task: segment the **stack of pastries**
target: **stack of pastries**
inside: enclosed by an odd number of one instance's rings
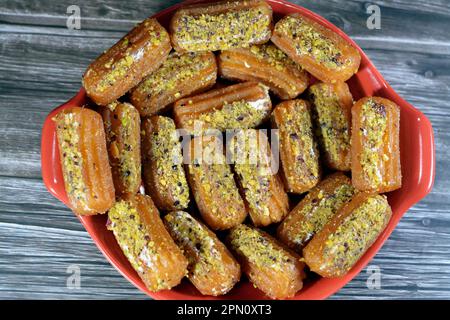
[[[399,107],[393,102],[380,97],[364,97],[355,103],[346,81],[359,71],[360,53],[340,36],[305,16],[293,13],[273,22],[271,7],[263,0],[230,1],[182,6],[173,16],[168,31],[153,18],[146,19],[90,65],[84,75],[82,83],[90,100],[89,105],[63,109],[55,118],[64,182],[71,208],[78,215],[108,214],[107,229],[112,231],[124,254],[150,291],[174,288],[185,276],[204,295],[225,295],[241,280],[241,272],[259,289],[272,299],[292,298],[312,272],[324,277],[340,277],[347,273],[384,230],[391,216],[391,209],[384,194],[401,187],[399,143]],[[277,129],[268,134],[264,129]]]

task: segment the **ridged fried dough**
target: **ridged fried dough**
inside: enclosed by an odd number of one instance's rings
[[[221,139],[214,136],[205,136],[192,139],[188,151],[188,156],[189,162],[187,171],[189,183],[197,205],[203,218],[210,228],[214,230],[221,230],[228,229],[242,223],[247,215],[247,210],[237,187],[230,165],[226,163],[226,159],[223,152]]]
[[[261,84],[252,82],[246,82],[217,89],[198,95],[180,100],[175,103],[174,110],[174,117],[178,128],[183,128],[192,134],[199,135],[205,133],[209,129],[215,129],[220,131],[224,131],[232,129],[244,129],[256,127],[265,121],[270,115],[272,107],[271,100],[268,92],[268,88]]]
[[[311,270],[324,277],[339,277],[345,275],[355,264],[375,241],[385,228],[391,216],[392,212],[385,196],[362,192],[354,196],[351,202],[347,203],[313,238],[303,250],[303,254],[305,261]]]
[[[325,27],[311,19],[298,13],[294,13],[284,17],[276,23],[271,41],[290,57],[304,68],[315,77],[323,82],[332,83],[339,81],[346,81],[358,71],[361,58],[358,50],[349,44],[338,34]]]
[[[116,194],[137,193],[141,184],[141,168],[140,133],[140,117],[138,111],[130,103],[121,103],[116,101],[101,110],[104,123],[108,152]]]
[[[295,251],[299,253],[312,237],[323,228],[326,223],[336,214],[343,205],[351,200],[356,191],[352,185],[350,179],[341,173],[336,173],[329,176],[322,181],[315,187],[299,202],[278,227],[277,232],[277,236],[282,242]]]
[[[61,110],[55,117],[57,138],[58,142],[65,188],[69,201],[70,208],[78,215],[91,215],[105,212],[113,205],[115,198],[115,193],[111,169],[108,158],[105,135],[102,118],[97,112],[86,108],[76,107],[72,107]]]
[[[112,47],[106,51],[90,64],[85,73],[82,82],[87,94],[96,104],[104,106],[114,101],[122,96],[128,91],[139,83],[145,77],[157,69],[164,61],[167,57],[171,49],[170,38],[166,30],[160,25],[156,19],[148,18],[138,25],[117,43]]]
[[[272,114],[272,127],[279,130],[279,147],[282,166],[282,175],[286,190],[292,193],[302,193],[307,191],[314,187],[320,181],[321,173],[321,168],[319,160],[319,154],[315,137],[313,133],[313,129],[309,103],[303,100],[297,99],[282,102],[276,106]]]
[[[249,48],[244,48],[222,51],[218,58],[220,76],[231,80],[246,81],[253,81],[262,83],[267,86],[279,97],[284,100],[296,98],[300,94],[308,87],[308,75],[302,67],[291,59],[273,44],[266,44],[262,45],[254,45]]]
[[[142,146],[143,174],[146,193],[150,195],[158,208],[167,211],[183,209],[187,208],[189,203],[189,190],[183,166],[182,147],[179,139],[179,135],[171,118],[160,116],[153,116],[144,120],[142,126]]]
[[[356,102],[352,109],[352,181],[354,186],[359,190],[370,191],[381,193],[392,191],[401,187],[402,183],[402,177],[400,159],[399,134],[400,130],[400,108],[393,102],[387,99],[378,97],[367,97]]]
[[[329,168],[342,171],[349,171],[351,167],[351,147],[350,143],[351,133],[351,109],[353,105],[353,99],[348,86],[345,82],[337,82],[333,84],[319,83],[312,85],[309,89],[309,98],[312,108],[313,118],[320,147],[324,157],[324,162]]]
[[[170,54],[167,60],[163,63],[161,67],[146,78],[136,87],[131,92],[130,97],[131,101],[139,111],[142,116],[149,116],[166,111],[170,107],[172,103],[182,98],[205,90],[211,87],[215,84],[217,76],[217,69],[216,58],[212,52],[190,53],[179,54],[175,52]]]
[[[172,18],[170,28],[172,42],[175,50],[182,52],[187,51],[210,51],[223,50],[233,48],[247,47],[253,44],[259,44],[267,42],[270,38],[272,33],[272,9],[265,1],[259,0],[248,0],[244,1],[230,0],[209,3],[188,5],[176,11]]]
[[[239,280],[241,275],[240,266],[222,242],[218,239],[216,235],[203,224],[195,219],[186,212],[180,211],[168,213],[164,218],[164,222],[166,227],[174,240],[183,251],[189,262],[188,270],[189,270],[188,278],[197,289],[204,295],[209,295],[216,296],[223,295],[230,291]]]
[[[158,211],[154,205],[150,197],[139,194],[134,195],[126,195],[111,208],[108,213],[108,229],[112,231],[121,249],[148,289],[154,292],[171,288],[179,284],[182,279],[187,273],[187,268],[188,262],[165,228]]]
[[[292,297],[303,287],[304,271],[304,263],[300,261],[300,256],[283,247],[280,243],[263,231],[243,225],[239,225],[231,230],[227,239],[231,249],[235,253],[238,260],[241,264],[242,272],[246,274],[253,285],[262,291],[268,296],[273,299],[283,299]]]
[[[251,129],[239,131],[231,140],[230,147],[230,151],[234,164],[234,169],[238,177],[238,181],[244,198],[246,202],[252,222],[256,226],[264,226],[281,221],[288,213],[289,208],[288,197],[284,190],[282,182],[276,171],[276,162],[271,151],[267,136],[261,131]]]

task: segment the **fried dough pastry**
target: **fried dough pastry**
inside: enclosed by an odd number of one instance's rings
[[[87,94],[96,104],[104,106],[118,99],[135,86],[145,77],[157,69],[164,61],[167,57],[171,49],[170,38],[166,30],[160,25],[156,19],[148,18],[138,25],[117,43],[101,55],[93,62],[88,67],[83,77],[82,82]]]
[[[402,181],[400,158],[399,136],[400,128],[400,108],[393,102],[387,99],[376,97],[367,97],[356,102],[352,109],[352,181],[354,186],[359,190],[370,191],[381,193],[392,191],[401,187]]]
[[[223,295],[230,291],[239,280],[241,275],[240,266],[223,243],[219,240],[215,234],[211,231],[202,223],[198,221],[186,212],[180,211],[168,213],[164,218],[164,222],[169,232],[174,240],[183,251],[189,262],[188,269],[189,271],[188,278],[201,294],[216,296]]]
[[[55,117],[57,137],[65,188],[69,202],[69,206],[77,215],[92,215],[105,212],[114,204],[115,198],[115,192],[112,175],[107,152],[105,133],[102,118],[97,112],[83,107],[72,107],[61,110]]]

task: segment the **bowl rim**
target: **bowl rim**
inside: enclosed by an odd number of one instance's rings
[[[351,270],[344,277],[332,279],[335,284],[331,288],[324,283],[318,286],[319,282],[315,284],[317,293],[302,294],[302,289],[293,299],[325,299],[339,290],[354,278],[372,259],[381,248],[407,210],[427,195],[432,189],[435,177],[435,149],[433,128],[429,120],[423,113],[401,98],[384,78],[364,52],[349,36],[333,24],[321,16],[303,7],[284,0],[265,0],[271,5],[282,6],[311,18],[333,31],[337,33],[358,50],[364,63],[382,87],[389,92],[390,98],[400,106],[402,110],[407,110],[415,115],[420,125],[419,129],[420,133],[421,154],[420,179],[413,194],[408,196],[407,201],[402,201],[386,228],[375,242]],[[86,98],[86,91],[82,87],[75,96],[60,106],[54,109],[47,115],[42,129],[41,142],[41,170],[44,183],[49,192],[58,199],[67,205],[68,201],[65,191],[55,188],[55,172],[61,167],[55,168],[50,160],[54,155],[56,136],[54,123],[52,118],[62,109],[77,105]],[[226,295],[221,297],[199,296],[191,295],[173,290],[167,290],[159,292],[150,292],[136,274],[132,274],[120,264],[116,256],[110,253],[102,247],[100,236],[88,221],[89,217],[77,216],[101,252],[114,267],[121,274],[130,282],[144,293],[155,299],[175,299],[190,300],[229,299]],[[151,16],[158,19],[172,13],[185,4],[211,2],[211,0],[187,0],[173,5]]]

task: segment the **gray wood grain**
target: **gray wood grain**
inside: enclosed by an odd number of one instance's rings
[[[142,299],[146,298],[109,265],[73,214],[47,192],[41,180],[40,167],[40,131],[46,114],[75,94],[80,86],[80,77],[89,62],[123,35],[135,23],[177,1],[63,0],[56,2],[48,0],[35,1],[17,0],[0,2],[0,298],[85,299],[107,298]],[[369,275],[364,271],[330,299],[397,299],[450,298],[450,171],[446,169],[450,164],[450,117],[447,111],[450,88],[450,2],[445,0],[418,0],[372,1],[381,6],[382,30],[368,30],[365,25],[367,0],[294,1],[324,16],[342,28],[359,43],[392,86],[407,100],[424,112],[434,124],[436,144],[436,182],[432,193],[408,212],[371,264],[379,267],[382,272],[381,290],[369,290],[366,284]],[[80,5],[82,17],[82,30],[68,30],[66,26],[66,7],[72,4]],[[68,289],[66,269],[72,265],[78,265],[81,270],[81,289]]]

